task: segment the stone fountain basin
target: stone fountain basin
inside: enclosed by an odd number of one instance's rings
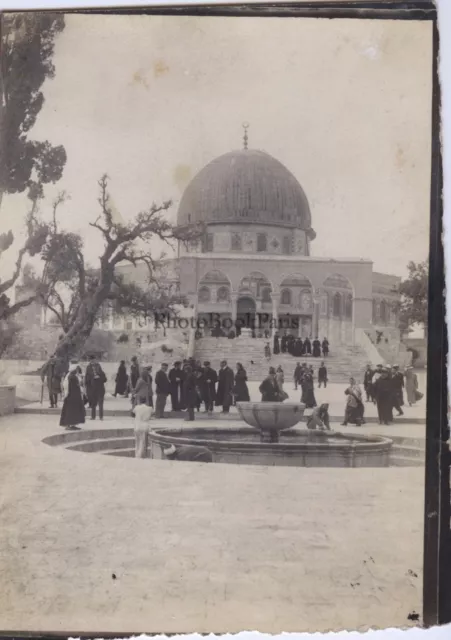
[[[281,431],[297,425],[302,420],[306,404],[291,402],[237,402],[236,405],[242,419],[249,425],[262,431]]]

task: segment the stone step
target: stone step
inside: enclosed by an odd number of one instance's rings
[[[406,458],[395,456],[390,457],[390,466],[397,467],[423,467],[424,463],[421,461],[416,459]]]

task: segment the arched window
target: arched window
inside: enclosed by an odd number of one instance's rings
[[[229,293],[229,289],[230,288],[223,286],[218,289],[217,294],[217,300],[218,302],[222,302],[229,301],[230,297]]]
[[[258,233],[260,234],[257,234],[257,251],[259,252],[263,252],[267,251],[267,238],[266,234],[262,233]]]
[[[341,294],[337,292],[333,297],[333,316],[338,318],[341,317],[341,313],[342,299]]]
[[[287,289],[283,289],[281,293],[281,304],[287,305],[291,305],[292,296],[291,295],[291,290]]]
[[[204,286],[199,289],[198,298],[200,302],[209,302],[211,297],[209,288],[205,286]]]
[[[242,238],[241,234],[237,233],[233,233],[232,235],[231,242],[231,249],[234,250],[241,251],[242,249]]]
[[[353,307],[353,299],[351,294],[348,294],[346,298],[345,305],[345,315],[347,319],[352,319]]]
[[[271,290],[269,287],[265,287],[262,291],[262,302],[267,303],[267,302],[271,302]]]

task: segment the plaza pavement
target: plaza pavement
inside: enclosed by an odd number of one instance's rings
[[[361,469],[330,469],[185,463],[112,457],[94,453],[82,453],[44,445],[41,438],[60,432],[57,416],[25,414],[0,419],[0,576],[0,629],[53,631],[61,633],[102,632],[235,632],[245,629],[276,633],[283,631],[320,631],[408,626],[407,614],[421,611],[424,470],[420,467]],[[367,432],[419,435],[425,427],[410,424],[387,427],[368,425],[361,429]],[[131,418],[107,416],[103,422],[87,422],[86,429],[131,426]],[[180,425],[180,420],[165,420],[165,426]]]

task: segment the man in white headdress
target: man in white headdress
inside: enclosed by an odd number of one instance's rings
[[[149,438],[150,422],[152,414],[152,408],[146,404],[145,398],[139,398],[138,400],[139,404],[136,405],[134,409],[135,421],[134,425],[135,439],[135,458],[148,458],[148,442]]]
[[[198,462],[212,462],[213,460],[212,454],[210,450],[204,446],[192,445],[184,445],[176,446],[172,445],[163,449],[164,457],[168,460],[174,460]]]

